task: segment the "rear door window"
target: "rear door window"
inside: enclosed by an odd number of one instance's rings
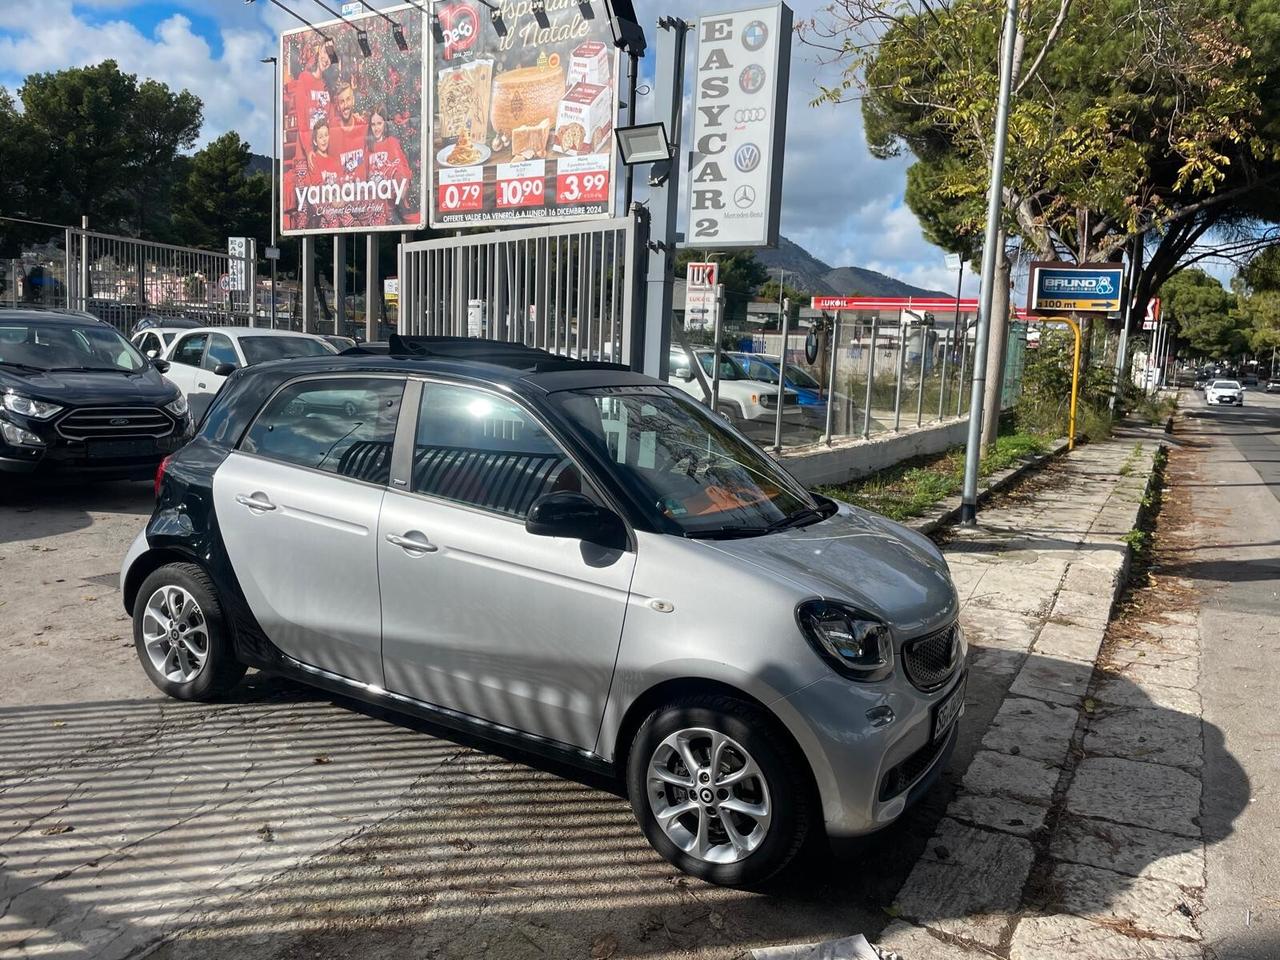
[[[172,361],[176,363],[197,367],[201,365],[205,347],[209,336],[203,333],[190,335],[182,339],[175,348]]]
[[[239,367],[239,360],[233,344],[227,336],[220,334],[211,334],[203,363],[205,369],[212,371],[220,364],[227,363]]]
[[[385,485],[389,480],[393,442],[405,384],[402,378],[353,377],[349,378],[324,378],[298,382],[281,389],[263,408],[240,444],[242,452],[358,480]]]

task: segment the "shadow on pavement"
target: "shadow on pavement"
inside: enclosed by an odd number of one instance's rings
[[[146,517],[152,512],[154,498],[151,483],[142,481],[87,482],[70,478],[51,480],[11,477],[0,474],[0,544],[23,540],[44,540],[93,526],[95,511]]]
[[[158,699],[0,709],[0,920],[0,947],[121,958],[176,935],[156,957],[388,956],[497,957],[600,955],[734,957],[749,947],[878,932],[905,877],[922,853],[962,768],[891,829],[854,843],[847,858],[816,857],[765,894],[713,888],[678,874],[647,847],[624,800],[592,785],[425,734],[421,724],[393,721],[276,678],[254,674],[225,705],[193,705]],[[1121,675],[1102,683],[1094,725],[1105,720],[1120,732],[1136,724],[1164,734],[1145,759],[1193,770],[1177,743],[1201,731],[1200,717],[1158,704]],[[1202,837],[1198,790],[1184,818],[1173,811],[1158,857],[1174,857],[1222,839],[1248,799],[1248,779],[1236,763],[1230,809],[1213,818],[1225,827]],[[1112,826],[1144,822],[1147,785],[1117,783],[1111,804],[1088,813],[1104,849]],[[1149,864],[1142,849],[1109,855],[1092,894],[1103,903],[1122,897]],[[1010,678],[1023,666],[1024,654],[982,647],[972,669]],[[1087,683],[1087,666],[1033,656],[1029,667],[1067,683]],[[1085,742],[1086,760],[1116,753],[1107,738]],[[925,923],[947,916],[945,896],[929,914],[911,917]],[[1205,724],[1205,745],[1221,750],[1221,732]],[[966,733],[972,743],[983,735],[986,720]],[[976,879],[956,871],[956,890]]]

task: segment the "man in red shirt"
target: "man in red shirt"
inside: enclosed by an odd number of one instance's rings
[[[359,180],[366,176],[364,159],[366,148],[367,122],[355,112],[355,99],[353,87],[348,81],[337,90],[337,104],[335,122],[331,129],[332,153],[338,158],[344,179]]]

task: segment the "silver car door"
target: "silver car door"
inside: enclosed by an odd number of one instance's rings
[[[635,556],[573,540],[529,535],[523,524],[529,506],[539,495],[561,489],[591,493],[578,467],[525,409],[506,397],[472,387],[429,382],[424,384],[409,476],[402,490],[395,481],[384,500],[377,544],[382,595],[384,670],[388,690],[586,750],[594,746],[616,659]]]
[[[270,641],[295,660],[364,682],[382,684],[381,621],[376,542],[379,509],[383,499],[404,381],[396,377],[316,377],[286,385],[268,401],[239,446],[216,471],[213,487],[215,511],[227,555],[252,612]],[[342,412],[353,401],[360,411],[354,419]]]

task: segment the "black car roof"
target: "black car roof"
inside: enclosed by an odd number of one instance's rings
[[[0,321],[38,322],[69,325],[73,324],[80,325],[87,323],[101,324],[105,326],[111,326],[91,314],[59,308],[32,306],[22,307],[0,307]]]
[[[509,385],[522,384],[545,392],[603,386],[642,385],[660,385],[661,381],[635,372],[621,364],[579,360],[515,343],[469,338],[430,337],[392,337],[387,353],[377,353],[357,347],[337,355],[279,360],[256,365],[248,369],[262,372],[288,373],[290,377],[311,373],[372,372],[434,373]]]

